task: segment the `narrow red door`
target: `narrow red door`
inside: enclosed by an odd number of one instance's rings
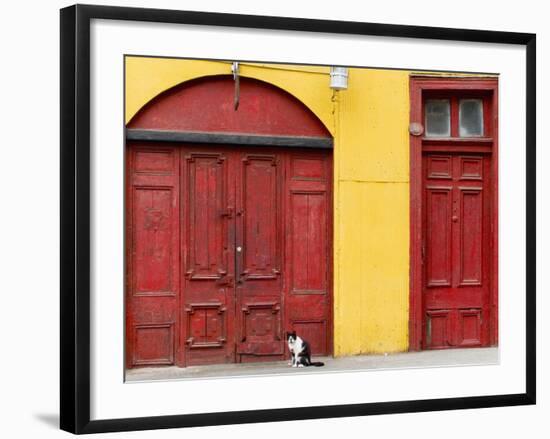
[[[153,143],[136,143],[129,145],[128,152],[127,181],[127,232],[126,236],[127,248],[127,290],[126,313],[127,317],[126,336],[126,362],[128,367],[141,366],[170,365],[176,364],[177,347],[179,343],[179,315],[178,310],[180,286],[179,255],[179,233],[180,229],[179,148]]]
[[[183,269],[181,313],[182,337],[180,365],[186,365],[235,362],[234,327],[235,303],[234,299],[235,261],[234,255],[235,249],[235,153],[226,147],[182,146],[180,150],[181,158],[181,174],[182,224],[181,247]]]
[[[289,151],[286,163],[285,220],[285,275],[286,295],[285,299],[286,327],[293,330],[310,343],[313,355],[327,355],[331,353],[332,315],[331,287],[332,281],[332,214],[332,166],[330,151]]]
[[[237,353],[241,362],[272,360],[280,359],[284,352],[283,301],[282,259],[283,247],[282,197],[284,180],[283,168],[284,152],[255,149],[242,152],[236,165],[237,184],[236,225],[236,284],[237,306]]]
[[[490,280],[491,261],[490,242],[492,218],[491,205],[492,194],[490,180],[491,170],[490,155],[423,153],[423,267],[423,301],[424,315],[423,344],[425,348],[434,349],[457,347],[488,346],[490,342],[489,332],[490,322]]]

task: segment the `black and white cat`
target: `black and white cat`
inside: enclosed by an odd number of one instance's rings
[[[295,331],[291,332],[287,332],[287,338],[288,346],[291,356],[291,362],[288,364],[294,367],[300,367],[315,366],[317,367],[324,366],[324,362],[311,362],[311,352],[309,343],[298,336]]]

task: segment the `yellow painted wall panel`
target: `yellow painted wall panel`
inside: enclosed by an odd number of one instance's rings
[[[362,253],[360,237],[362,233],[362,227],[360,203],[358,199],[361,195],[360,184],[340,184],[338,209],[345,214],[345,218],[335,221],[335,225],[338,229],[338,239],[333,240],[337,255],[334,260],[335,270],[339,275],[335,276],[334,293],[334,355],[356,354],[361,352],[360,343],[365,334],[361,334],[362,305],[361,300],[362,294],[361,257]]]
[[[339,228],[339,282],[336,292],[335,302],[338,324],[335,334],[335,354],[340,355],[402,351],[408,349],[408,310],[409,288],[408,265],[408,238],[409,230],[408,207],[409,186],[405,183],[340,182],[340,206],[341,212]]]
[[[204,76],[230,73],[230,65],[221,62],[164,58],[138,57],[127,56],[125,60],[126,64],[126,80],[125,84],[126,96],[125,121],[129,122],[134,115],[149,101],[162,92],[182,82]]]
[[[340,178],[344,180],[373,181],[408,181],[409,171],[409,136],[408,132],[409,116],[409,73],[405,71],[360,69],[350,69],[348,90],[340,93],[340,129],[339,134],[342,148],[341,153]]]

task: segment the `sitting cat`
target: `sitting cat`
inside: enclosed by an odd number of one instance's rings
[[[300,367],[315,366],[317,367],[324,366],[324,362],[311,362],[311,353],[309,343],[298,336],[297,335],[295,330],[291,332],[287,332],[287,338],[288,346],[291,356],[291,362],[288,364],[294,367]]]

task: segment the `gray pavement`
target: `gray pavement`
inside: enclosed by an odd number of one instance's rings
[[[286,361],[263,363],[233,364],[226,364],[203,366],[192,366],[184,368],[172,367],[157,367],[137,368],[126,371],[126,382],[137,382],[180,379],[223,378],[246,376],[273,375],[305,373],[330,373],[387,369],[482,365],[498,364],[499,360],[498,348],[473,348],[469,349],[434,350],[428,351],[399,353],[383,355],[364,355],[333,358],[329,357],[315,357],[312,361],[323,361],[325,366],[319,367],[291,368]]]

